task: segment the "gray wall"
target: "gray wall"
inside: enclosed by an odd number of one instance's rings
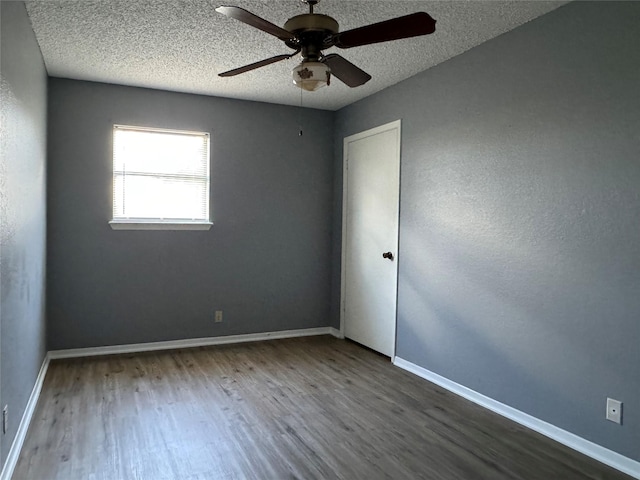
[[[1,31],[0,100],[0,295],[0,406],[9,405],[9,429],[6,435],[0,434],[1,466],[5,462],[45,354],[45,278],[46,207],[46,71],[23,2],[0,2]]]
[[[63,349],[328,326],[331,270],[330,257],[332,194],[332,113],[250,102],[51,78],[49,84],[48,307],[49,349]],[[212,204],[214,225],[210,231],[112,231],[108,224],[112,211],[112,129],[113,123],[211,132]],[[217,308],[224,311],[224,323],[215,324],[212,316]],[[305,131],[301,138],[298,134],[300,120]]]
[[[397,356],[635,460],[640,460],[640,50],[640,2],[612,3],[572,3],[417,76],[340,111],[336,118],[336,177],[341,176],[341,138],[396,119],[403,119]],[[624,401],[624,426],[604,420],[606,396]],[[339,286],[334,274],[334,299]],[[340,250],[336,239],[334,261]],[[339,225],[339,210],[333,225]]]

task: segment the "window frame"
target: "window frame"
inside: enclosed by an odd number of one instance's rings
[[[111,160],[112,160],[111,174],[112,182],[111,196],[112,200],[111,211],[111,219],[108,223],[113,230],[209,230],[213,224],[211,220],[211,165],[210,148],[211,136],[209,132],[171,129],[117,124],[113,124],[111,136],[112,152]],[[124,129],[142,132],[146,131],[156,133],[170,133],[183,135],[206,136],[206,164],[208,175],[206,204],[208,220],[201,220],[150,218],[138,218],[132,217],[122,218],[114,218],[114,208],[115,170],[115,134],[118,129]]]

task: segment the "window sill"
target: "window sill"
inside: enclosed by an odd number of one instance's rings
[[[212,222],[203,222],[199,221],[195,222],[183,221],[151,221],[129,220],[124,220],[118,219],[109,222],[110,227],[114,230],[209,230],[213,224]]]

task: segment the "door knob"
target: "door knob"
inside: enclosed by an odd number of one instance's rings
[[[393,260],[394,256],[393,256],[392,252],[387,252],[382,254],[382,257],[386,259]]]

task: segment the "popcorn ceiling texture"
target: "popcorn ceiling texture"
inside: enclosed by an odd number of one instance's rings
[[[220,78],[217,73],[291,51],[277,38],[214,11],[222,3],[208,1],[108,0],[92,1],[48,0],[25,3],[50,76],[292,105],[300,105],[300,91],[292,85],[290,71],[299,61],[297,57],[234,77]],[[335,79],[329,87],[313,93],[304,93],[302,101],[305,107],[336,110],[401,81],[567,3],[563,1],[376,1],[350,1],[322,0],[314,11],[332,16],[339,22],[342,31],[419,11],[426,11],[438,21],[434,35],[343,50],[333,48],[329,51],[340,54],[372,75],[373,79],[363,86],[351,89]],[[298,0],[269,1],[263,0],[225,0],[225,4],[240,6],[280,26],[290,17],[306,12],[307,7]]]

